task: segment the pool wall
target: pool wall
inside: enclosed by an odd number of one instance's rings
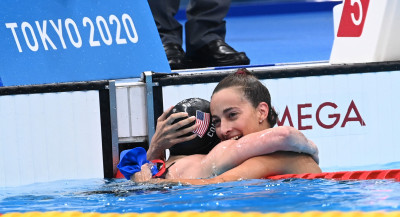
[[[98,81],[94,82],[82,82],[14,87],[0,88],[0,186],[16,186],[39,182],[45,182],[54,180],[96,178],[112,177],[116,172],[116,166],[118,162],[118,140],[116,123],[115,84],[111,81]]]

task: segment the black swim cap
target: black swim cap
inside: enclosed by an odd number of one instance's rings
[[[173,113],[182,112],[186,112],[190,116],[196,116],[196,121],[204,123],[196,129],[197,138],[183,143],[179,143],[175,145],[169,149],[171,155],[183,155],[202,154],[206,154],[214,148],[220,141],[216,134],[215,129],[211,124],[210,103],[209,101],[199,98],[190,98],[182,101],[175,105],[171,112],[167,115],[168,117]],[[192,126],[195,122],[187,125],[181,128],[186,128]],[[174,121],[173,124],[184,119],[182,118]],[[192,132],[185,135],[184,136],[190,135],[194,132]]]

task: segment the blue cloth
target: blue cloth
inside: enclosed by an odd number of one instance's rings
[[[132,149],[122,151],[120,155],[120,161],[117,167],[124,176],[126,179],[130,180],[130,177],[137,172],[141,171],[141,166],[146,163],[150,163],[151,165],[151,162],[147,160],[147,154],[145,149],[141,147],[137,147]],[[153,176],[158,173],[158,171],[157,166],[153,165],[151,167],[151,171]]]

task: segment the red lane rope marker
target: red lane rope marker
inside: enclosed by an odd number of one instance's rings
[[[390,170],[382,170],[360,171],[349,171],[331,172],[327,172],[315,174],[308,173],[302,174],[292,174],[280,175],[270,176],[266,179],[275,179],[273,180],[282,179],[292,178],[313,179],[322,178],[326,179],[345,180],[357,180],[380,179],[395,179],[396,181],[400,181],[400,169],[394,169]]]
[[[324,179],[347,180],[357,180],[380,179],[395,179],[396,181],[400,181],[400,169],[392,169],[390,170],[382,170],[360,171],[349,171],[331,172],[327,172],[314,174],[310,173],[300,174],[293,174],[277,175],[266,177],[268,179],[278,180],[279,179],[295,178],[310,179]],[[118,169],[118,172],[115,178],[125,178]]]

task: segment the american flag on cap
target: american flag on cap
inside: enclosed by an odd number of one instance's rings
[[[210,114],[208,113],[203,112],[199,110],[196,110],[196,124],[198,124],[198,127],[192,132],[196,134],[200,137],[201,139],[207,131],[210,121]]]

